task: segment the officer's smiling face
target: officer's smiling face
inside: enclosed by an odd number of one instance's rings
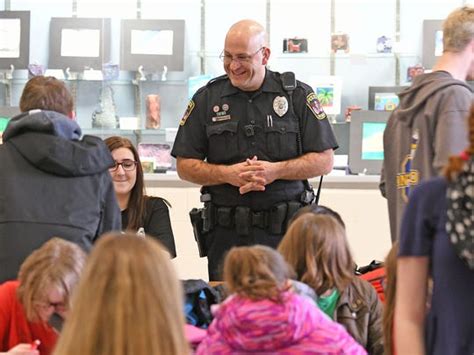
[[[265,66],[268,61],[270,50],[262,45],[262,38],[259,36],[254,36],[247,39],[245,35],[239,34],[229,33],[226,38],[223,56],[224,62],[224,68],[233,86],[245,91],[254,91],[259,89],[263,82],[265,75]]]

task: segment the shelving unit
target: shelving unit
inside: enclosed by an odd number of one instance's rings
[[[48,51],[49,25],[52,17],[97,17],[111,19],[111,64],[120,63],[120,21],[125,18],[158,19],[181,19],[185,21],[184,71],[178,72],[168,72],[166,81],[161,81],[161,73],[147,73],[147,81],[137,81],[135,72],[121,71],[118,79],[105,82],[94,80],[66,80],[75,97],[77,119],[83,130],[104,137],[113,134],[121,134],[149,141],[164,142],[166,138],[165,128],[176,128],[188,102],[187,78],[203,74],[215,76],[223,74],[222,64],[218,57],[223,47],[225,34],[229,26],[239,19],[251,17],[265,25],[268,31],[272,53],[269,64],[270,69],[282,72],[294,71],[298,80],[309,82],[312,75],[336,75],[342,77],[343,83],[341,110],[353,105],[368,109],[368,86],[404,85],[407,68],[421,62],[423,19],[444,18],[453,8],[465,4],[464,0],[447,0],[438,2],[436,6],[426,6],[426,0],[394,0],[354,2],[343,0],[302,1],[260,0],[197,0],[123,0],[113,5],[107,1],[98,0],[93,4],[85,0],[74,0],[58,3],[47,13],[43,1],[29,0],[0,0],[0,10],[31,11],[30,62],[48,65]],[[100,91],[105,85],[110,85],[113,90],[117,115],[121,117],[138,117],[137,130],[127,130],[93,129],[91,117],[98,104]],[[24,85],[28,78],[27,70],[15,70],[12,79],[0,79],[0,106],[17,106]],[[145,130],[145,97],[150,94],[158,94],[161,98],[161,127],[157,130]],[[342,32],[350,34],[350,53],[330,53],[330,33]],[[282,39],[295,36],[308,39],[308,53],[282,53]],[[403,45],[398,47],[399,53],[375,53],[376,39],[382,34]],[[347,144],[344,114],[339,114],[336,121],[342,125],[334,127],[342,148]],[[341,148],[337,153],[346,151]]]

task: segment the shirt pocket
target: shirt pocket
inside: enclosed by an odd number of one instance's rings
[[[298,156],[298,149],[299,129],[298,124],[295,119],[286,118],[284,119],[276,118],[269,124],[265,125],[264,129],[266,142],[267,153],[271,161],[281,161],[294,158]]]
[[[208,156],[207,157],[208,162],[213,163],[225,164],[237,162],[239,157],[239,151],[238,136],[237,132],[238,128],[238,121],[229,121],[231,122],[220,123],[212,125],[208,125],[206,128],[206,133],[208,138],[209,144]]]

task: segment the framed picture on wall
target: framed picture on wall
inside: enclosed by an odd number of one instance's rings
[[[346,33],[335,33],[331,35],[331,51],[334,53],[342,52],[347,53],[349,53],[349,35]]]
[[[104,18],[52,18],[50,25],[50,40],[49,69],[63,69],[70,68],[71,71],[81,71],[88,69],[102,70],[102,65],[110,60],[110,38],[111,32],[110,23],[110,19]]]
[[[369,91],[368,95],[369,99],[368,102],[368,106],[369,110],[382,111],[392,111],[398,106],[399,102],[398,94],[408,86],[369,86]]]
[[[442,28],[443,20],[423,20],[423,42],[422,63],[423,67],[427,69],[431,69],[435,63],[438,58],[442,55],[443,49],[443,33]]]
[[[308,51],[308,43],[307,39],[303,38],[287,38],[283,39],[283,53],[307,53]]]
[[[29,63],[29,52],[30,30],[30,11],[0,11],[0,69],[10,69],[12,64],[15,69],[26,69]]]
[[[132,19],[125,19],[121,21],[121,61],[120,65],[122,70],[126,70],[137,71],[138,67],[142,66],[145,71],[152,72],[163,71],[165,66],[170,71],[184,71],[184,36],[185,20],[179,20]]]
[[[313,89],[319,101],[323,108],[325,113],[329,115],[336,115],[340,114],[341,110],[342,85],[342,81],[341,77],[335,76],[311,76],[309,82],[309,83]]]
[[[171,151],[171,146],[168,144],[141,143],[138,144],[138,153],[143,166],[146,161],[147,169],[152,171],[146,171],[149,172],[163,172],[171,168],[172,164]]]
[[[378,111],[354,111],[352,115],[349,138],[349,157],[348,161],[350,172],[354,174],[359,174],[359,173],[375,175],[380,173],[384,157],[383,142],[383,135],[390,112]]]

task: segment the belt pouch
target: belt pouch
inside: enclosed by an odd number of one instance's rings
[[[268,226],[270,234],[282,234],[283,232],[283,228],[287,213],[287,203],[279,203],[275,205],[270,209],[269,222],[269,226]]]
[[[238,235],[245,236],[249,235],[250,221],[250,209],[247,207],[245,207],[240,206],[235,208],[235,217],[236,231]]]
[[[252,226],[256,226],[263,229],[266,229],[268,224],[268,215],[267,211],[260,211],[256,212],[251,212],[251,224]]]
[[[233,228],[232,207],[218,207],[217,210],[217,214],[216,216],[217,220],[217,224],[223,227],[229,228]]]
[[[215,225],[215,206],[210,202],[206,202],[202,211],[203,226],[203,230],[204,232],[208,232],[212,230]]]

